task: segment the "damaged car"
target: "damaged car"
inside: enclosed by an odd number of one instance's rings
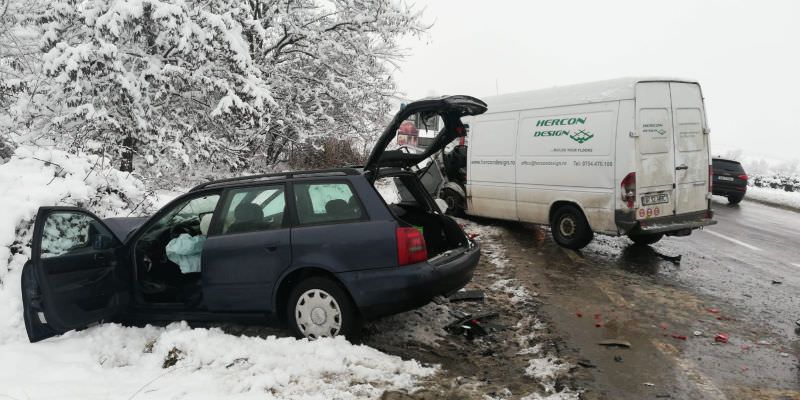
[[[480,246],[471,240],[454,220],[446,216],[426,190],[412,168],[454,140],[467,134],[461,118],[486,112],[486,104],[469,96],[449,96],[412,102],[400,111],[382,134],[365,164],[360,167],[255,175],[202,183],[168,204],[150,218],[99,218],[85,209],[70,207],[40,207],[35,221],[31,259],[24,265],[22,281],[25,326],[31,342],[106,321],[129,323],[157,323],[180,320],[195,321],[261,321],[286,325],[297,337],[314,338],[358,334],[363,321],[416,308],[436,297],[457,291],[469,282],[480,257]],[[419,154],[387,149],[402,122],[415,113],[439,116],[445,124],[426,151]],[[389,179],[395,184],[401,200],[389,206],[375,188],[376,181]]]

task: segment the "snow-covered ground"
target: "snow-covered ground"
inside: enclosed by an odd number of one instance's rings
[[[32,344],[28,343],[23,323],[20,293],[20,272],[30,253],[31,225],[38,207],[46,205],[70,205],[88,208],[101,217],[148,214],[181,192],[171,191],[147,192],[144,184],[129,174],[118,171],[89,156],[79,157],[59,151],[21,147],[8,162],[0,165],[0,251],[0,398],[23,399],[203,398],[316,399],[370,399],[380,397],[384,390],[413,390],[419,379],[434,374],[437,368],[423,366],[415,361],[406,361],[366,346],[351,344],[342,338],[312,341],[273,337],[264,338],[230,335],[218,329],[190,328],[184,324],[156,327],[135,328],[106,324]]]
[[[745,197],[745,200],[751,200],[793,209],[800,210],[800,192],[787,192],[781,189],[764,188],[751,186],[747,190]]]
[[[341,338],[312,341],[271,337],[263,338],[228,335],[217,329],[190,328],[183,324],[173,324],[166,327],[129,328],[114,324],[107,324],[80,332],[74,332],[36,344],[30,344],[25,341],[13,341],[0,346],[0,397],[19,399],[73,398],[78,399],[151,399],[160,398],[215,399],[224,398],[285,399],[371,399],[380,397],[385,389],[412,388],[417,379],[434,373],[435,369],[385,354],[366,346],[353,345]]]

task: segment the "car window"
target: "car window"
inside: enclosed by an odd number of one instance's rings
[[[284,227],[284,216],[286,207],[284,185],[272,185],[262,187],[235,189],[230,191],[223,212],[223,234],[248,232],[275,229]]]
[[[732,161],[726,160],[717,159],[713,160],[713,169],[721,170],[730,171],[728,172],[744,173],[743,168],[739,162]]]
[[[219,200],[220,196],[215,194],[194,198],[186,201],[175,206],[164,215],[151,229],[160,229],[169,226],[177,225],[185,222],[189,224],[196,222],[199,228],[200,217],[209,213],[213,213]]]
[[[300,183],[294,185],[295,196],[297,204],[298,219],[300,224],[312,224],[358,220],[362,219],[364,214],[360,203],[347,183]]]
[[[79,212],[54,212],[47,217],[42,234],[40,257],[49,258],[78,253],[95,249],[106,249],[109,244],[117,242],[111,233],[103,225],[87,214]]]

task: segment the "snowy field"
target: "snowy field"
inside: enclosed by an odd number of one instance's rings
[[[787,192],[781,189],[764,188],[749,186],[744,200],[749,200],[756,201],[772,205],[789,208],[800,211],[800,192]]]
[[[114,324],[106,324],[32,344],[28,343],[23,323],[20,293],[20,272],[30,253],[31,224],[39,205],[71,205],[85,207],[102,217],[146,214],[175,196],[173,192],[148,193],[141,182],[90,157],[74,157],[63,152],[22,147],[8,163],[0,165],[0,268],[0,398],[23,399],[102,399],[163,398],[356,399],[378,398],[386,390],[414,389],[420,379],[435,373],[436,369],[380,352],[367,346],[351,344],[342,338],[311,342],[291,338],[234,336],[217,329],[191,328],[182,323],[161,327],[130,328]]]

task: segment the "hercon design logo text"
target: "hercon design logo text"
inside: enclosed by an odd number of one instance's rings
[[[566,130],[543,130],[534,132],[534,137],[567,136],[573,140],[581,144],[593,138],[595,136],[582,128],[574,131]],[[553,126],[565,126],[584,125],[587,119],[584,115],[583,117],[574,117],[538,120],[536,124],[537,127]]]

